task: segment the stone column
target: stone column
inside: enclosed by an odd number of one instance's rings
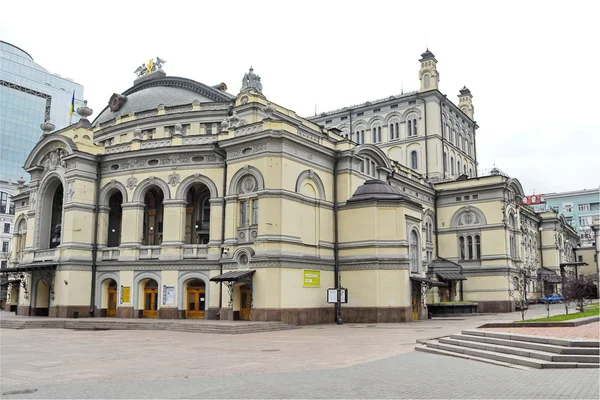
[[[184,242],[186,210],[187,202],[184,200],[174,199],[176,200],[163,200],[163,238],[160,259],[169,260],[178,259],[182,259],[182,250]]]
[[[143,226],[144,204],[143,202],[128,202],[122,204],[122,225],[121,248],[119,260],[122,261],[133,261],[139,259],[139,248],[142,242],[143,232],[142,233]]]
[[[98,223],[98,235],[97,240],[98,246],[102,247],[107,246],[108,231],[109,225],[109,217],[110,207],[106,206],[99,206]]]

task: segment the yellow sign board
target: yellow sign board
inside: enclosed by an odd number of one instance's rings
[[[303,281],[303,286],[306,287],[320,287],[320,272],[322,271],[314,270],[304,270]]]
[[[131,293],[131,287],[129,286],[121,286],[121,304],[126,303],[130,303],[131,301],[130,297]]]

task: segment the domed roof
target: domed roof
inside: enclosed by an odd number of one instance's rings
[[[421,54],[421,58],[422,57],[419,61],[423,61],[429,59],[434,59],[435,61],[435,57],[433,53],[427,48],[425,52]]]
[[[167,107],[179,106],[189,104],[196,100],[200,102],[228,102],[236,97],[218,88],[208,86],[198,82],[188,79],[176,77],[162,77],[146,81],[136,84],[122,94],[121,101],[118,106],[113,112],[108,105],[95,120],[93,124],[96,125],[109,121],[117,117],[143,111],[156,109],[160,105]],[[112,95],[111,100],[118,96]]]
[[[368,180],[358,188],[352,197],[347,201],[348,203],[361,201],[376,200],[404,200],[408,198],[398,189],[381,180]]]

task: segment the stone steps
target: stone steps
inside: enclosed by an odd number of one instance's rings
[[[289,325],[281,322],[257,322],[226,324],[215,323],[213,324],[204,322],[200,323],[182,323],[175,320],[171,321],[157,322],[145,322],[91,319],[89,320],[69,320],[53,319],[52,318],[39,320],[0,320],[0,328],[11,329],[65,329],[95,331],[100,330],[159,330],[200,333],[227,334],[237,334],[254,333],[297,329],[298,327]]]
[[[507,333],[482,331],[478,330],[465,330],[459,335],[453,335],[432,340],[420,341],[415,350],[448,356],[452,356],[493,363],[500,365],[524,368],[544,369],[557,368],[600,368],[600,341],[573,339],[564,339]]]

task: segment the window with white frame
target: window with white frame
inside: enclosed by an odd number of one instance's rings
[[[364,144],[365,142],[365,133],[364,129],[360,129],[362,130],[357,130],[355,134],[355,142],[358,144]]]
[[[579,223],[580,227],[588,226],[592,225],[592,216],[580,216],[579,219]]]
[[[481,258],[481,241],[480,234],[463,234],[458,236],[458,254],[460,260],[477,260]]]
[[[572,211],[572,204],[564,204],[564,212],[569,213],[573,212]]]
[[[382,141],[381,126],[377,126],[372,128],[372,142],[375,143],[379,143]]]
[[[418,236],[417,232],[413,229],[410,234],[409,243],[409,250],[411,265],[411,272],[419,272],[419,245]]]
[[[411,137],[416,136],[418,135],[417,124],[417,119],[415,118],[409,118],[407,122],[407,126],[408,136]]]
[[[584,203],[586,204],[579,204],[578,207],[578,211],[582,212],[589,211],[590,211],[590,204],[588,203]]]
[[[398,121],[399,120],[392,120],[389,124],[389,132],[390,140],[399,139],[400,137],[400,125]]]
[[[411,154],[411,168],[417,170],[418,168],[418,156],[416,151],[412,151]]]

